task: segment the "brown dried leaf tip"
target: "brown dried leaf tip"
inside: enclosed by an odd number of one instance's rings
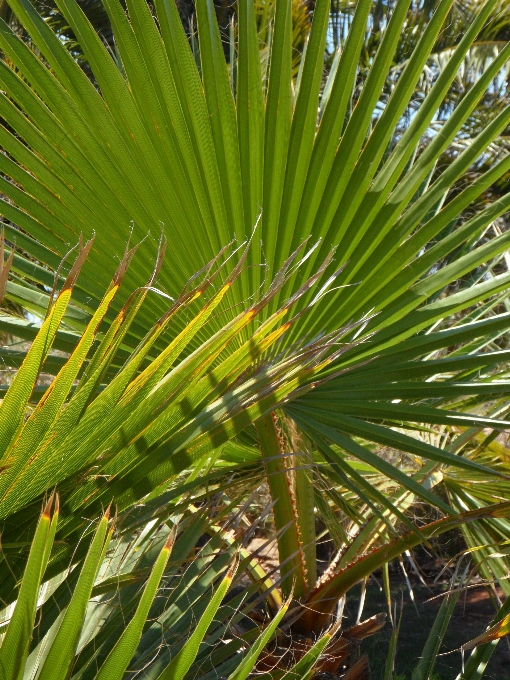
[[[4,265],[5,243],[5,237],[4,228],[1,229],[0,236],[0,303],[2,302],[5,296],[7,287],[8,277],[11,267],[13,259],[14,254],[14,250],[12,248],[9,256],[7,260]]]

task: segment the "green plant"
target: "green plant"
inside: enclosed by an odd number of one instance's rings
[[[243,635],[225,650],[221,649],[221,636],[225,629],[225,619],[243,620],[250,606],[245,595],[224,602],[238,565],[235,550],[223,551],[221,542],[212,541],[205,550],[199,551],[193,564],[186,568],[189,553],[207,522],[203,512],[184,519],[182,526],[155,526],[154,517],[134,541],[124,528],[116,538],[107,513],[100,520],[81,568],[47,584],[43,603],[37,603],[39,589],[54,539],[58,517],[58,496],[56,509],[51,517],[53,497],[48,503],[37,526],[16,603],[9,621],[3,627],[4,636],[0,651],[0,668],[5,679],[29,677],[35,673],[41,679],[77,677],[122,678],[131,660],[135,668],[142,669],[149,664],[152,677],[182,679],[193,666],[201,670],[234,654],[243,644]],[[244,637],[256,645],[261,643],[251,629]],[[209,645],[215,649],[214,653],[205,655],[203,649]],[[36,621],[36,603],[40,609]],[[281,616],[275,618],[275,628]],[[249,656],[243,666],[249,666]]]
[[[505,417],[486,415],[481,404],[509,394],[510,382],[494,378],[494,369],[508,358],[508,350],[481,351],[509,329],[509,317],[496,306],[506,299],[510,274],[491,272],[492,261],[508,247],[508,231],[481,245],[476,239],[510,206],[508,193],[460,224],[459,216],[510,168],[505,156],[461,191],[450,191],[508,125],[510,107],[504,108],[443,171],[435,166],[506,63],[510,48],[503,47],[423,150],[420,144],[470,48],[497,3],[485,2],[407,127],[394,137],[452,4],[440,1],[374,127],[373,113],[381,99],[410,2],[398,0],[354,109],[349,110],[371,2],[359,1],[345,45],[321,94],[329,2],[317,1],[311,31],[297,78],[293,76],[291,1],[278,2],[262,60],[253,3],[239,2],[235,58],[227,65],[211,2],[197,2],[198,50],[191,50],[173,1],[156,0],[157,22],[145,1],[104,0],[118,48],[112,57],[73,0],[58,2],[94,74],[91,81],[27,0],[11,0],[11,7],[37,47],[37,53],[1,22],[0,112],[6,125],[0,128],[2,210],[9,249],[7,297],[44,319],[37,334],[32,321],[2,314],[0,330],[34,341],[0,408],[1,483],[0,504],[4,545],[12,544],[17,558],[3,563],[1,594],[7,604],[15,599],[26,559],[18,541],[30,542],[46,490],[56,487],[62,501],[57,536],[44,579],[54,578],[84,559],[88,541],[79,542],[87,524],[113,501],[121,516],[185,483],[207,498],[209,480],[237,508],[236,484],[225,481],[227,473],[251,480],[251,491],[267,478],[278,539],[282,595],[293,600],[277,642],[291,653],[271,675],[311,674],[326,644],[337,645],[334,673],[345,656],[345,637],[330,629],[336,606],[349,587],[398,554],[435,533],[474,519],[477,526],[502,527],[507,505],[497,506],[507,464],[473,460],[465,449],[467,428],[507,428]],[[436,492],[444,470],[485,477],[495,488],[468,509]],[[340,554],[321,578],[316,571],[316,509],[336,539]],[[418,499],[440,510],[445,518],[418,528],[406,511]],[[426,441],[424,433],[445,424],[462,432],[450,448]],[[66,278],[61,263],[82,233],[88,240]],[[452,293],[448,286],[484,264],[477,281]],[[40,371],[58,374],[49,389],[33,389]],[[289,630],[312,641],[304,655],[284,633]],[[2,353],[5,363],[16,366],[24,354],[7,348]],[[115,260],[130,238],[139,242],[117,266]],[[393,463],[375,449],[382,446],[403,457]],[[241,256],[226,245],[234,237],[244,250]],[[69,353],[69,359],[49,355],[50,347]],[[258,588],[268,584],[268,575],[259,574]],[[161,230],[170,245],[164,259]]]

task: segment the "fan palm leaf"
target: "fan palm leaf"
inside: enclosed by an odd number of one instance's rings
[[[145,0],[103,0],[117,45],[113,56],[75,0],[58,1],[89,66],[92,79],[82,69],[28,0],[9,0],[16,17],[30,36],[29,45],[4,22],[0,22],[0,200],[11,280],[5,283],[6,295],[42,319],[39,325],[5,312],[0,320],[2,330],[34,341],[1,406],[0,515],[8,542],[33,528],[46,489],[57,485],[63,502],[57,538],[62,541],[49,562],[48,575],[56,576],[71,559],[86,516],[94,518],[113,499],[121,512],[158,495],[185,473],[196,476],[211,459],[211,471],[227,462],[222,457],[228,443],[255,451],[260,481],[264,468],[272,496],[282,566],[282,591],[302,604],[318,587],[315,542],[313,476],[293,468],[292,456],[299,453],[286,419],[312,443],[312,468],[334,491],[339,481],[366,504],[350,508],[357,518],[371,509],[379,529],[360,534],[359,543],[384,544],[400,519],[411,529],[408,543],[401,537],[397,553],[421,535],[405,516],[405,501],[367,484],[363,470],[455,517],[463,510],[494,518],[493,509],[460,507],[456,496],[446,499],[430,484],[430,472],[410,475],[374,451],[374,444],[414,456],[420,463],[504,478],[508,472],[411,435],[412,430],[445,423],[466,430],[469,427],[507,428],[506,419],[480,413],[476,401],[503,399],[510,391],[506,374],[483,373],[506,358],[486,345],[509,330],[510,316],[494,307],[508,292],[510,272],[492,269],[510,241],[507,231],[485,242],[478,241],[487,228],[510,209],[510,194],[503,194],[467,220],[462,216],[510,168],[505,156],[459,192],[459,185],[510,122],[510,107],[502,107],[450,163],[437,167],[496,79],[504,77],[510,46],[504,44],[456,104],[438,131],[435,117],[477,39],[493,15],[497,0],[488,0],[480,8],[407,126],[401,123],[450,11],[453,0],[439,1],[389,96],[385,86],[408,14],[410,0],[397,0],[352,108],[371,1],[360,0],[322,98],[329,1],[319,0],[296,79],[292,52],[292,2],[276,2],[266,67],[260,53],[255,6],[248,0],[239,3],[235,63],[226,60],[212,1],[197,2],[198,53],[192,51],[173,0],[156,0],[154,17]],[[45,361],[57,376],[28,418],[25,412],[40,394],[33,390]],[[329,597],[333,602],[345,593],[339,571],[332,567]],[[13,598],[19,568],[2,583],[3,599]],[[347,584],[364,577],[380,562],[365,561],[368,571],[350,571]],[[67,253],[80,242],[78,262],[65,274]],[[47,357],[51,346],[71,354],[65,363]],[[235,470],[249,464],[246,449],[238,448]],[[241,257],[227,247],[249,242]],[[473,275],[472,286],[451,286]],[[4,354],[14,366],[20,354]],[[162,258],[162,232],[169,247]]]

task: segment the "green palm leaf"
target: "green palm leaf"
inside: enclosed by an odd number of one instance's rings
[[[407,504],[418,498],[453,516],[494,502],[488,491],[474,501],[451,482],[447,501],[430,482],[433,471],[486,475],[494,485],[508,474],[492,461],[474,459],[453,443],[450,451],[413,436],[434,426],[506,428],[505,416],[487,415],[483,401],[503,399],[510,389],[506,373],[494,369],[508,357],[492,343],[510,328],[510,316],[497,305],[506,301],[510,275],[495,266],[509,244],[507,232],[481,242],[486,228],[509,209],[508,193],[466,218],[473,204],[509,172],[505,157],[461,191],[459,187],[509,125],[510,107],[501,108],[458,152],[455,143],[495,82],[506,70],[510,47],[502,44],[438,128],[435,117],[498,2],[484,2],[406,126],[402,123],[452,10],[452,0],[439,0],[388,97],[387,84],[409,16],[410,0],[397,0],[369,62],[358,72],[372,2],[360,0],[322,98],[321,91],[330,2],[318,0],[297,80],[293,66],[292,2],[277,2],[269,31],[267,78],[261,56],[255,9],[251,0],[239,2],[237,27],[232,30],[232,61],[227,64],[212,0],[197,2],[198,46],[194,54],[173,0],[156,0],[156,18],[144,0],[104,0],[116,47],[113,55],[75,0],[59,0],[58,6],[88,64],[86,73],[29,0],[9,0],[31,43],[0,21],[1,200],[11,277],[5,284],[6,297],[40,318],[40,324],[3,312],[0,329],[33,342],[0,407],[1,448],[0,512],[7,544],[34,529],[39,502],[49,488],[58,487],[63,510],[46,578],[56,577],[71,562],[85,560],[86,542],[74,552],[87,523],[114,500],[122,514],[158,497],[186,474],[190,485],[204,469],[252,470],[260,481],[264,460],[273,500],[286,595],[295,577],[297,598],[315,590],[313,505],[330,503],[314,499],[313,474],[356,520],[368,519],[357,538],[359,546],[394,530],[396,517],[406,522]],[[262,433],[276,408],[311,444],[311,475],[296,473],[283,460],[294,444],[291,434],[280,442]],[[158,563],[139,614],[130,598],[128,636],[120,638],[134,655],[167,563]],[[379,456],[373,444],[408,454],[416,465],[411,474]],[[123,674],[128,664],[118,646],[109,661],[103,647],[99,672]],[[64,257],[82,237],[90,240],[67,276]],[[7,603],[15,597],[19,568],[4,578],[0,592]],[[34,384],[44,368],[57,375],[47,391]],[[467,537],[486,536],[488,522],[463,530]],[[86,645],[77,666],[85,668],[97,652]],[[196,637],[185,671],[201,657]],[[17,365],[24,356],[8,348],[5,361]],[[70,357],[57,362],[49,348],[68,351]],[[246,250],[240,258],[227,246],[234,240]],[[301,668],[310,673],[319,643]],[[112,640],[118,624],[113,622],[101,640]],[[130,239],[139,244],[118,263]],[[228,462],[227,446],[233,446],[235,463]],[[170,246],[164,259],[161,233]],[[376,475],[380,485],[371,489],[370,475]],[[41,399],[27,420],[25,411]],[[51,288],[62,289],[54,303]]]

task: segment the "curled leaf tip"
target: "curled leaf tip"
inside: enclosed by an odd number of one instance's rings
[[[225,578],[231,581],[238,567],[239,563],[239,554],[236,554],[226,573]]]
[[[129,267],[133,258],[137,251],[141,243],[139,243],[129,250],[129,244],[126,245],[126,249],[123,257],[114,275],[113,280],[113,285],[118,287],[121,283],[127,270]]]
[[[46,503],[44,507],[42,512],[43,516],[49,517],[51,514],[51,512],[55,497],[55,491],[53,491],[50,497]]]
[[[153,283],[159,274],[166,254],[167,242],[166,238],[162,234],[158,247],[158,252],[155,265],[150,281],[151,285]]]
[[[14,255],[14,248],[12,248],[9,256],[6,263],[4,265],[4,247],[5,243],[4,230],[3,227],[0,233],[0,301],[1,303],[6,293],[7,287],[8,278],[12,264]]]
[[[73,266],[67,277],[62,289],[62,292],[73,288],[83,265],[87,258],[95,239],[95,234],[93,234],[88,242],[83,247],[83,238],[80,234],[80,240],[79,253]]]
[[[178,528],[177,525],[174,525],[171,530],[168,536],[167,540],[165,544],[164,549],[169,551],[172,549],[176,539],[177,533]]]
[[[111,510],[113,501],[111,501],[104,513],[103,518],[107,520],[108,521],[110,517]]]

